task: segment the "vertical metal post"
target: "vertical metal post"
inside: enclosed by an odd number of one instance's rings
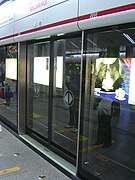
[[[52,108],[53,104],[52,100],[53,92],[53,84],[54,68],[54,42],[53,37],[50,41],[50,61],[49,76],[49,96],[48,111],[48,139],[50,144],[52,140],[52,126],[53,110]]]
[[[26,116],[25,118],[26,114],[26,43],[24,42],[22,43],[18,43],[18,134],[20,135],[25,133],[26,121]]]
[[[79,160],[79,144],[80,146],[79,142],[80,144],[79,138],[80,140],[80,126],[81,122],[80,124],[81,114],[81,110],[82,96],[82,79],[83,73],[82,75],[83,71],[83,50],[84,46],[83,48],[84,44],[84,31],[82,31],[82,39],[81,54],[81,69],[80,84],[80,93],[79,104],[79,108],[78,123],[78,131],[77,146],[77,151],[76,166],[76,173],[77,175]]]

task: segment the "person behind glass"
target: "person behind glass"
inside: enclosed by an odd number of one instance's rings
[[[6,100],[5,105],[10,106],[11,102],[10,89],[10,87],[6,82],[5,87],[5,102]]]
[[[95,102],[95,105],[94,110],[97,110],[98,114],[98,126],[97,139],[97,143],[96,141],[95,145],[101,145],[102,148],[106,148],[111,146],[112,144],[112,134],[111,123],[112,117],[117,116],[119,116],[120,112],[120,103],[111,99],[104,97],[106,98],[97,98]]]
[[[4,61],[1,61],[0,64],[0,81],[3,87],[4,87],[5,77],[5,65]]]
[[[80,74],[79,74],[77,66],[74,64],[72,64],[69,69],[70,73],[70,78],[69,76],[65,83],[67,88],[72,92],[74,96],[73,103],[69,108],[70,115],[69,124],[70,125],[66,125],[65,128],[70,128],[74,127],[75,128],[74,132],[77,132],[78,126],[78,119],[79,103],[79,98],[80,82]]]
[[[13,98],[13,92],[11,91],[11,87],[10,86],[12,82],[12,81],[13,80],[7,79],[5,85],[5,89],[4,87],[5,91],[5,103],[4,104],[8,106],[10,106],[11,102],[11,98]]]

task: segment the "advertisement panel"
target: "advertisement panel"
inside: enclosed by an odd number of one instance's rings
[[[135,95],[134,91],[135,83],[134,85],[135,70],[134,72],[135,66],[135,58],[98,58],[96,61],[96,74],[95,91],[95,95],[101,97],[106,97],[116,101],[122,102],[135,105]]]
[[[6,58],[6,78],[14,80],[17,80],[17,59],[15,58]]]

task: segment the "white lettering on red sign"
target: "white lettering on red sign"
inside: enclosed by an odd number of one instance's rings
[[[90,14],[90,18],[94,18],[98,16],[96,15],[99,13],[95,12]]]

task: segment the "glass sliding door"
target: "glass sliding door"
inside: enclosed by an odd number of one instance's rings
[[[28,78],[27,76],[28,84],[27,99],[28,107],[27,128],[47,138],[48,138],[48,104],[49,84],[49,78],[50,58],[49,54],[50,50],[50,45],[49,41],[44,43],[40,43],[30,44],[28,46],[28,53],[27,57],[28,63]]]
[[[99,178],[100,179],[135,179],[135,172],[134,168],[135,164],[133,160],[135,158],[134,151],[135,145],[134,140],[135,124],[134,120],[135,114],[135,95],[133,87],[133,80],[135,76],[134,72],[135,64],[135,27],[130,28],[120,29],[117,31],[109,29],[103,32],[92,33],[88,32],[85,38],[86,43],[85,46],[85,54],[84,63],[85,71],[83,75],[84,79],[83,81],[84,87],[81,121],[81,134],[87,137],[87,141],[80,141],[79,158],[79,165],[78,174],[85,179],[89,179],[93,175],[94,175],[93,179]]]
[[[17,130],[17,112],[18,100],[17,98],[18,94],[18,90],[17,71],[18,62],[17,51],[17,44],[13,44],[11,45],[0,47],[0,115],[2,120],[3,118],[3,121]]]
[[[53,143],[57,144],[59,147],[69,154],[72,154],[75,158],[77,151],[77,146],[78,124],[79,102],[80,84],[80,80],[81,58],[81,37],[77,37],[75,38],[63,39],[55,41],[54,42],[54,67],[53,94],[52,98],[53,97],[52,101],[53,103],[52,112],[53,116],[52,123],[52,139]]]
[[[78,122],[80,90],[80,80],[81,58],[81,36],[75,35],[77,36],[73,38],[59,39],[51,39],[51,41],[47,42],[32,43],[27,45],[27,106],[27,128],[28,132],[35,134],[36,136],[44,141],[48,142],[48,145],[51,149],[55,147],[56,152],[63,152],[63,156],[68,158],[71,162],[75,162],[76,158],[77,151],[78,129]]]

